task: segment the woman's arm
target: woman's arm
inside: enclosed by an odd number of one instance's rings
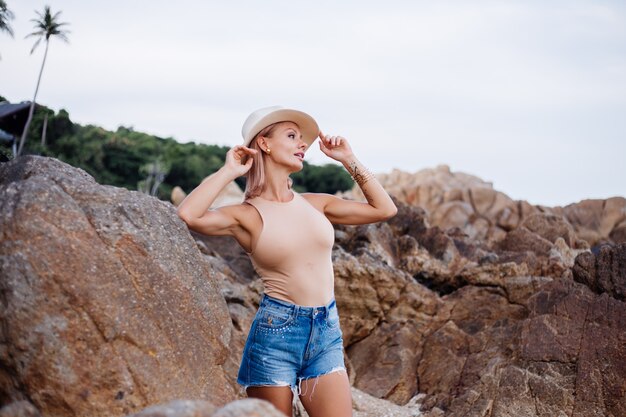
[[[320,149],[328,156],[342,163],[359,186],[365,196],[367,203],[346,200],[327,194],[310,195],[321,204],[326,215],[332,223],[343,224],[360,224],[373,223],[391,218],[397,213],[397,209],[392,200],[379,182],[354,155],[346,139],[340,136],[327,136],[320,132]]]
[[[247,162],[243,165],[242,161],[245,155],[253,155],[256,151],[240,145],[229,150],[226,155],[226,162],[222,168],[208,177],[189,194],[178,207],[177,213],[190,229],[206,235],[235,235],[240,224],[238,213],[236,206],[229,206],[209,211],[210,207],[223,188],[238,177],[245,174],[252,165],[252,158],[248,158]]]

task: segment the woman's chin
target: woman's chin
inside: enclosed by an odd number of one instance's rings
[[[301,161],[298,163],[291,164],[290,163],[289,168],[292,173],[298,172],[302,170],[304,166],[303,161]]]

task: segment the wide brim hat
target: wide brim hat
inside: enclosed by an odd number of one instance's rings
[[[292,122],[297,124],[302,135],[302,139],[309,147],[319,135],[319,128],[317,122],[309,115],[301,111],[280,106],[272,106],[259,109],[250,114],[243,124],[242,130],[243,142],[244,146],[248,146],[258,133],[266,127],[275,123],[284,122]]]

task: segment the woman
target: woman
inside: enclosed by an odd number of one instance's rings
[[[264,284],[264,292],[245,345],[237,382],[245,387],[248,396],[268,400],[288,416],[292,416],[292,402],[298,394],[310,417],[352,416],[351,392],[343,357],[343,342],[334,295],[334,278],[331,256],[334,239],[333,224],[361,224],[377,222],[394,216],[397,210],[393,202],[375,178],[356,158],[345,138],[321,133],[315,120],[306,113],[277,106],[254,111],[245,122],[242,131],[244,142],[228,151],[224,166],[194,189],[179,206],[178,213],[191,230],[208,235],[232,235],[249,255]],[[297,193],[291,190],[289,175],[302,169],[305,152],[318,136],[321,151],[332,159],[341,162],[361,188],[368,203],[345,200],[329,194]],[[247,177],[244,203],[208,210],[223,188],[242,174]]]

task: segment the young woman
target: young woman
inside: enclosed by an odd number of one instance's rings
[[[277,106],[254,111],[245,122],[242,131],[244,142],[228,151],[224,166],[205,180],[185,198],[178,208],[178,214],[193,231],[208,235],[232,235],[249,255],[264,284],[264,292],[245,345],[237,382],[245,387],[248,396],[268,400],[288,416],[292,416],[292,403],[298,394],[310,417],[352,416],[351,392],[343,358],[343,342],[334,295],[334,277],[331,256],[334,239],[333,224],[362,224],[382,221],[395,215],[397,210],[393,202],[372,174],[357,160],[345,138],[321,133],[315,120],[306,113]],[[297,193],[291,189],[289,175],[302,169],[305,152],[318,136],[321,151],[329,157],[343,164],[361,189],[368,203],[345,200],[329,194]],[[208,210],[212,203],[223,188],[242,174],[247,177],[244,203]]]

